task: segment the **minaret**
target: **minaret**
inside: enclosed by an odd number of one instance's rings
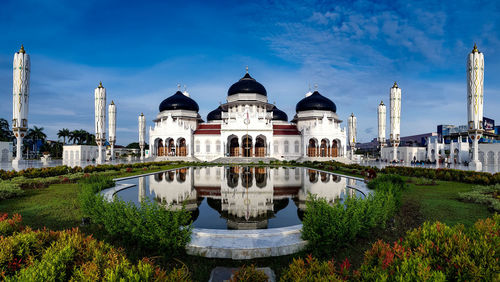
[[[116,107],[114,103],[114,101],[112,101],[110,105],[108,107],[108,118],[109,140],[111,152],[111,155],[110,160],[112,161],[114,158],[114,147],[116,140]]]
[[[393,86],[390,90],[390,141],[393,148],[393,161],[398,161],[397,154],[397,148],[400,143],[400,128],[401,106],[401,87],[400,89],[395,81]]]
[[[106,126],[105,128],[106,120],[106,90],[103,86],[101,81],[98,86],[95,90],[95,134],[96,142],[98,146],[98,156],[97,163],[99,164],[103,162],[102,147],[106,140]]]
[[[484,70],[484,54],[478,51],[476,44],[474,44],[474,48],[468,56],[467,63],[467,99],[468,127],[469,135],[472,141],[472,158],[469,165],[474,171],[482,171],[482,164],[478,159],[478,143],[483,131],[483,99],[484,97],[483,92]]]
[[[378,107],[378,143],[379,141],[381,152],[382,148],[386,145],[386,107],[382,100]]]
[[[141,160],[144,159],[144,150],[145,144],[146,124],[145,117],[142,112],[138,119],[139,123],[139,143],[141,154]]]
[[[17,164],[22,161],[22,149],[23,139],[27,131],[28,127],[29,94],[30,70],[30,57],[25,51],[23,45],[22,45],[19,51],[14,54],[13,67],[13,113],[12,128],[17,141],[16,152],[16,157],[14,161]]]
[[[356,144],[357,126],[357,119],[352,112],[348,119],[348,129],[349,143],[351,151],[351,160],[354,156],[354,152]]]

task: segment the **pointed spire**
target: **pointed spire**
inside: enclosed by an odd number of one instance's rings
[[[22,54],[26,53],[24,48],[23,44],[22,44],[20,49],[18,53],[24,53]]]
[[[314,85],[314,90],[317,91],[318,89],[318,85],[316,82]]]
[[[476,43],[474,43],[474,47],[473,48],[472,53],[477,53],[475,52],[479,53],[479,51],[478,51]]]
[[[182,84],[178,83],[177,84],[178,91],[182,90],[181,89],[181,85]]]
[[[141,111],[141,116],[144,116],[142,112]]]
[[[248,64],[246,67],[246,72],[248,75],[249,69]]]
[[[355,114],[351,113],[351,117],[354,117],[354,115]]]
[[[115,105],[113,99],[111,102],[111,105]]]
[[[384,105],[383,101],[381,99],[380,105]]]
[[[98,88],[103,88],[102,81],[100,81],[99,84]]]
[[[391,88],[398,88],[398,85],[396,81],[395,80],[393,87]]]

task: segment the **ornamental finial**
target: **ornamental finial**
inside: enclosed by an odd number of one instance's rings
[[[395,80],[393,87],[394,88],[398,88],[398,85],[396,81]]]
[[[316,83],[315,82],[314,87],[315,91],[319,90],[318,89],[318,84]]]
[[[144,116],[142,112],[141,111],[141,116]]]
[[[111,102],[111,105],[115,105],[113,99]]]
[[[384,105],[383,101],[381,99],[380,105]]]
[[[103,88],[102,81],[100,81],[99,84],[98,88]]]
[[[246,67],[246,72],[248,75],[249,69],[248,64]]]
[[[178,83],[177,84],[178,91],[182,90],[181,89],[181,85],[182,84]]]
[[[23,53],[24,55],[25,51],[23,44],[22,44],[20,49],[19,52],[19,53]]]
[[[472,52],[473,53],[479,52],[477,48],[477,46],[475,42],[474,45]]]

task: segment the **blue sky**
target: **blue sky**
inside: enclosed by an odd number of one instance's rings
[[[358,139],[363,142],[376,137],[376,109],[381,99],[388,104],[389,89],[396,80],[403,91],[402,118],[402,136],[435,131],[438,124],[466,124],[466,85],[465,60],[475,41],[485,56],[485,115],[500,122],[500,35],[500,4],[495,1],[386,1],[175,1],[29,1],[2,0],[0,4],[0,96],[0,117],[12,120],[12,57],[22,43],[30,55],[32,64],[29,124],[44,127],[50,138],[55,140],[57,131],[62,128],[93,130],[93,90],[101,79],[108,92],[108,103],[114,100],[118,110],[117,133],[118,144],[127,144],[137,140],[137,116],[144,111],[149,125],[158,112],[158,104],[177,90],[177,83],[185,84],[192,97],[199,103],[202,117],[226,99],[227,89],[243,75],[248,64],[251,75],[266,87],[270,103],[274,102],[291,117],[295,114],[295,105],[307,92],[309,84],[318,84],[320,92],[336,102],[338,115],[345,121],[352,111],[358,118]]]

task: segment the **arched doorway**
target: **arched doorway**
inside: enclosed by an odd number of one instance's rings
[[[161,139],[156,139],[156,148],[157,156],[164,156],[164,151],[163,140]]]
[[[172,138],[168,138],[170,139],[167,139],[166,143],[168,144],[167,147],[167,154],[170,156],[175,156],[176,151],[175,148],[175,143],[173,139]]]
[[[259,136],[256,138],[255,149],[255,156],[258,157],[265,157],[266,153],[266,144],[265,137],[261,136]]]
[[[321,140],[320,151],[320,155],[321,157],[325,157],[329,156],[329,152],[328,140],[324,139]]]
[[[253,153],[253,149],[252,146],[253,142],[252,137],[248,135],[246,135],[242,137],[242,153],[243,157],[252,157]]]
[[[228,137],[230,138],[228,143],[229,145],[229,155],[232,157],[236,157],[240,155],[239,150],[239,145],[238,138],[235,136],[231,136],[233,137]]]
[[[313,138],[312,137],[309,141],[308,148],[308,152],[307,156],[310,157],[315,157],[317,152],[317,143],[315,139]]]
[[[339,152],[338,147],[339,145],[337,140],[333,140],[332,142],[331,149],[331,157],[338,157],[338,150]]]
[[[177,146],[176,155],[179,156],[186,156],[187,154],[186,140],[183,138],[179,138],[177,142]]]

